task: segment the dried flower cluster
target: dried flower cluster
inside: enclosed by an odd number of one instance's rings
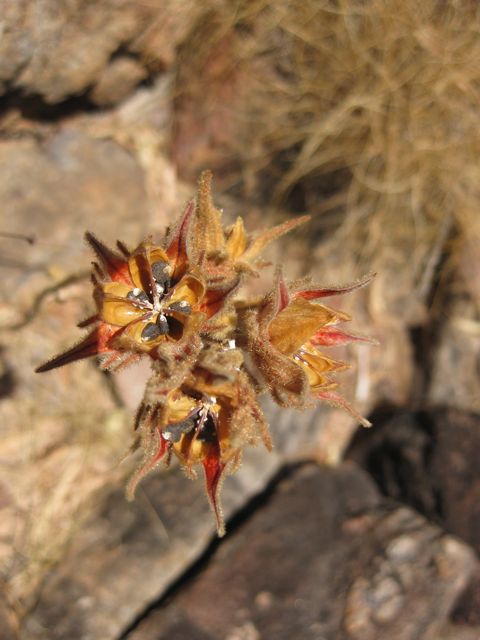
[[[370,424],[350,408],[344,399],[335,392],[336,384],[330,376],[348,366],[324,355],[318,348],[368,339],[344,332],[337,325],[350,319],[346,314],[318,303],[321,298],[349,292],[368,283],[369,277],[348,286],[324,288],[305,280],[301,285],[286,283],[279,271],[273,290],[262,299],[238,300],[235,295],[246,278],[253,276],[261,265],[259,255],[268,243],[308,220],[306,216],[279,225],[252,238],[246,233],[240,216],[230,228],[222,229],[221,214],[211,201],[211,174],[205,171],[200,178],[198,192],[160,246],[147,239],[132,251],[119,241],[118,252],[113,252],[88,232],[86,237],[97,257],[92,276],[97,313],[78,325],[91,328],[90,333],[77,345],[38,368],[39,373],[97,354],[103,369],[117,369],[146,356],[152,361],[152,372],[135,419],[136,446],[143,449],[144,459],[128,486],[127,493],[132,498],[138,482],[163,459],[168,464],[173,453],[177,456],[188,475],[195,478],[195,465],[202,464],[205,476],[207,493],[214,512],[219,535],[225,533],[219,495],[222,477],[238,468],[244,446],[263,442],[267,449],[272,448],[268,427],[257,401],[259,393],[269,391],[280,406],[304,408],[318,398],[346,408],[364,425]]]

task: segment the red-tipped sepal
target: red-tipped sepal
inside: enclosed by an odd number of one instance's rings
[[[191,200],[187,205],[180,219],[175,227],[171,231],[167,237],[166,242],[166,252],[174,267],[174,276],[178,277],[178,273],[183,269],[187,261],[187,242],[190,225],[195,209],[195,201]]]
[[[82,360],[95,355],[111,353],[115,352],[107,346],[115,331],[113,328],[106,324],[102,323],[77,344],[68,350],[50,360],[37,368],[34,372],[40,373],[64,366],[78,360]]]
[[[284,280],[281,272],[279,272],[276,284],[276,293],[277,307],[276,312],[278,313],[288,306],[290,302],[290,296],[287,285]]]
[[[372,273],[365,276],[356,282],[350,284],[338,286],[324,287],[318,287],[313,285],[309,288],[294,293],[294,298],[298,298],[298,297],[310,300],[338,295],[342,295],[363,287],[367,285],[374,278],[376,274]]]
[[[126,496],[129,501],[134,500],[136,489],[141,480],[157,466],[166,455],[167,455],[166,461],[168,466],[170,458],[169,454],[171,447],[171,443],[163,437],[161,432],[157,427],[158,441],[158,446],[156,451],[148,458],[144,461],[134,474],[128,483],[126,490]]]
[[[207,495],[215,518],[218,537],[225,536],[225,526],[220,498],[221,486],[226,466],[220,459],[219,448],[215,447],[212,452],[207,455],[202,462],[204,472]]]
[[[354,342],[364,343],[374,345],[378,345],[378,341],[372,338],[357,335],[345,332],[335,327],[325,327],[320,330],[311,338],[310,342],[316,346],[334,346],[343,345]]]
[[[86,232],[85,239],[92,248],[96,255],[100,263],[102,270],[110,277],[112,281],[119,282],[123,282],[130,285],[132,282],[129,272],[127,260],[115,252],[110,249],[100,241],[90,232]]]

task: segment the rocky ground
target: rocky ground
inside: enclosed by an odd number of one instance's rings
[[[296,207],[269,204],[263,190],[245,188],[248,200],[240,199],[233,144],[223,170],[221,160],[232,133],[231,106],[249,98],[242,65],[233,76],[229,70],[230,40],[219,38],[205,65],[210,93],[197,110],[200,88],[193,84],[179,97],[178,85],[195,55],[185,46],[210,30],[208,15],[192,0],[170,3],[19,1],[0,1],[0,89],[2,97],[0,128],[0,465],[0,639],[5,640],[261,640],[478,640],[480,636],[480,469],[476,460],[480,445],[478,279],[480,254],[474,247],[453,262],[448,251],[457,234],[449,224],[439,230],[437,245],[415,252],[423,271],[421,281],[412,285],[410,231],[400,226],[384,236],[386,257],[372,286],[338,302],[354,319],[355,330],[379,339],[381,347],[357,346],[343,354],[355,367],[343,377],[343,392],[375,425],[360,432],[350,416],[327,406],[300,414],[266,405],[275,451],[251,450],[238,474],[226,480],[223,495],[229,535],[217,541],[201,482],[190,482],[176,466],[149,476],[134,503],[126,502],[123,487],[137,460],[129,455],[132,419],[146,373],[140,365],[113,376],[100,373],[93,362],[82,362],[44,375],[33,374],[34,367],[80,338],[75,325],[93,309],[88,278],[90,256],[82,238],[86,228],[111,245],[118,238],[133,246],[149,233],[159,235],[194,192],[193,177],[200,165],[217,168],[217,197],[227,221],[242,213],[250,230],[286,219]],[[309,226],[271,250],[269,259],[282,263],[291,278],[309,272],[326,283],[356,280],[364,266],[349,241],[327,233],[318,215]],[[229,107],[209,118],[210,101]],[[263,289],[272,269],[254,286]],[[249,167],[241,174],[248,188]],[[238,99],[236,86],[247,92]],[[211,2],[211,12],[224,4]]]

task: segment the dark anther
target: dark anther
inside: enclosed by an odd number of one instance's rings
[[[160,313],[157,317],[156,323],[158,323],[156,325],[159,331],[159,335],[166,335],[169,333],[170,329],[169,324],[167,319],[164,315]]]
[[[184,301],[178,301],[169,305],[169,310],[175,311],[186,315],[190,315],[192,311],[192,308],[188,302]]]
[[[168,289],[169,282],[170,278],[170,267],[168,263],[164,261],[157,261],[152,264],[151,267],[152,274],[156,282],[161,285],[166,289]]]
[[[133,301],[138,301],[144,303],[148,303],[149,301],[148,297],[146,294],[143,290],[132,290],[127,294],[127,298]]]
[[[183,434],[186,434],[193,430],[195,426],[194,420],[191,418],[189,418],[180,422],[168,425],[163,433],[164,437],[171,442],[177,443]]]
[[[197,436],[199,441],[206,442],[215,442],[217,439],[217,432],[214,417],[209,413],[206,420],[203,425]]]
[[[153,340],[157,338],[161,335],[163,335],[158,325],[154,323],[148,323],[144,328],[141,335],[142,340],[148,341]]]

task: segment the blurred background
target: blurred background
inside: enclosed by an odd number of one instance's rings
[[[67,0],[0,0],[0,639],[34,640],[476,640],[480,639],[480,467],[480,168],[480,9],[470,0],[242,0]],[[192,195],[201,169],[213,170],[215,198],[228,224],[241,214],[251,232],[308,212],[313,219],[269,251],[268,259],[283,266],[290,279],[308,274],[324,284],[344,284],[372,271],[378,274],[370,287],[331,302],[352,315],[351,331],[377,338],[381,346],[357,345],[342,354],[353,366],[341,379],[342,394],[374,423],[371,430],[361,429],[349,415],[325,405],[300,414],[263,404],[271,425],[275,451],[250,450],[240,471],[223,483],[228,536],[218,543],[201,481],[189,482],[178,468],[161,469],[144,482],[134,503],[124,500],[124,482],[139,460],[129,455],[132,419],[148,372],[141,367],[106,376],[90,361],[39,376],[33,368],[81,338],[75,325],[93,309],[88,277],[91,257],[82,238],[87,229],[112,246],[118,238],[132,247],[150,233],[159,239]],[[269,289],[273,266],[252,286],[255,293]]]

